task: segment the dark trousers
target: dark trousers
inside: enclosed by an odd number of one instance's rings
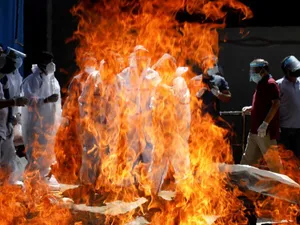
[[[292,151],[296,157],[300,158],[300,128],[281,128],[280,139],[280,143],[284,145],[285,147],[286,148]]]

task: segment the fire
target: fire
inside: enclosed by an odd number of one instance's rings
[[[16,186],[12,186],[7,183],[2,184],[0,188],[1,192],[0,197],[1,212],[0,216],[1,218],[0,225],[19,224],[24,225],[28,224],[43,225],[48,225],[61,224],[65,225],[69,224],[72,220],[71,214],[69,209],[63,205],[65,204],[60,197],[53,195],[48,186],[43,181],[39,179],[37,173],[32,172],[25,175],[27,178],[24,183],[24,188]]]
[[[113,0],[96,3],[92,1],[82,1],[72,9],[72,13],[78,17],[78,28],[72,38],[80,42],[76,49],[77,63],[82,72],[86,66],[83,55],[88,54],[97,60],[94,66],[99,72],[89,77],[86,83],[88,88],[84,92],[84,97],[80,100],[84,105],[85,115],[80,123],[84,126],[84,133],[91,136],[92,144],[86,149],[88,157],[92,158],[88,167],[92,175],[93,191],[105,197],[104,203],[119,200],[131,203],[139,197],[146,197],[150,200],[146,208],[114,218],[107,217],[106,222],[108,224],[117,219],[118,224],[125,224],[141,213],[153,224],[206,224],[205,216],[216,215],[222,217],[234,214],[234,219],[220,220],[217,224],[246,224],[247,220],[243,214],[242,202],[237,199],[237,190],[228,188],[227,177],[219,172],[217,163],[233,163],[231,148],[224,138],[226,131],[213,124],[212,118],[200,115],[199,108],[200,102],[194,98],[193,90],[189,90],[187,84],[193,74],[189,73],[182,75],[186,79],[176,77],[176,67],[185,65],[188,60],[199,63],[208,55],[218,55],[218,29],[225,28],[226,6],[239,11],[247,18],[252,16],[251,11],[239,1],[184,1],[180,0],[170,1],[129,1]],[[121,73],[125,65],[132,65],[134,57],[145,58],[133,50],[140,45],[145,47],[153,65],[167,52],[174,60],[157,68],[161,81],[152,80],[149,87],[155,91],[155,101],[151,103],[153,109],[144,111],[136,118],[137,106],[127,100],[135,95],[140,96],[139,92],[122,92],[122,76],[126,76],[126,69]],[[217,22],[198,23],[180,22],[176,19],[177,13],[184,11],[190,14],[204,14],[207,21],[219,21]],[[178,107],[180,103],[174,95],[176,84],[180,90],[186,86],[187,101],[184,107]],[[174,201],[162,202],[157,193],[162,189],[177,192]],[[142,149],[154,148],[149,164],[136,163],[139,157],[146,157]],[[147,92],[141,92],[140,102],[141,107],[148,103]],[[183,115],[188,115],[191,110],[192,118],[183,120]],[[131,82],[138,82],[139,78],[131,75]],[[70,104],[69,111],[75,110]],[[135,118],[133,123],[127,118]],[[190,126],[184,123],[191,120]],[[151,76],[156,76],[154,71]]]
[[[57,162],[52,169],[53,174],[63,183],[79,183],[79,179],[85,183],[82,188],[63,193],[72,197],[76,203],[100,206],[107,204],[101,213],[106,215],[72,215],[71,210],[60,204],[62,200],[49,192],[44,183],[31,174],[28,174],[26,194],[20,189],[13,190],[5,185],[1,187],[0,201],[7,205],[7,195],[14,204],[3,206],[17,212],[18,224],[87,224],[90,218],[100,224],[129,224],[135,219],[145,218],[151,224],[181,225],[232,224],[247,224],[247,212],[240,197],[243,193],[235,186],[230,184],[228,174],[220,172],[218,163],[233,163],[231,148],[225,138],[227,131],[215,125],[211,117],[201,115],[199,108],[201,104],[196,97],[196,92],[188,82],[194,74],[189,71],[178,77],[177,68],[186,66],[187,60],[203,65],[203,59],[213,55],[217,56],[219,50],[217,30],[225,27],[227,8],[239,11],[246,19],[252,16],[250,9],[236,0],[166,0],[162,1],[154,0],[129,1],[123,0],[106,0],[102,1],[82,0],[71,11],[78,19],[78,27],[72,39],[78,41],[76,52],[76,62],[80,69],[80,73],[70,89],[62,114],[66,119],[60,127],[56,137],[55,150]],[[125,77],[134,65],[136,57],[143,61],[145,56],[150,56],[153,69],[149,69],[149,82],[135,90],[122,88],[127,85]],[[181,22],[176,18],[179,12],[205,15],[205,21],[201,23]],[[264,214],[260,207],[272,203],[270,199],[257,200],[258,213]],[[296,206],[288,204],[287,215],[295,216]],[[165,53],[169,53],[168,60],[159,64],[155,64]],[[14,222],[14,216],[9,215],[3,224],[10,224]],[[134,202],[134,210],[126,211],[127,202]],[[114,201],[122,201],[124,208],[120,209],[114,205]],[[280,201],[274,200],[280,210],[287,206]],[[131,82],[140,82],[140,76],[130,76]],[[132,100],[139,96],[139,109]],[[146,155],[144,149],[153,148],[150,155]],[[211,66],[212,62],[206,60],[205,69]],[[279,213],[275,212],[272,216],[279,219]],[[254,200],[257,196],[249,194],[248,197]],[[138,162],[141,157],[148,163]],[[86,164],[80,164],[84,156]],[[31,214],[38,215],[30,220]],[[139,113],[140,107],[146,110]],[[147,98],[148,94],[155,98]],[[87,74],[86,68],[91,69]],[[151,109],[144,106],[150,105]]]

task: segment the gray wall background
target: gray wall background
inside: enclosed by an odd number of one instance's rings
[[[281,62],[287,55],[294,55],[300,60],[300,27],[249,27],[247,28],[243,28],[243,33],[249,34],[245,37],[241,34],[241,29],[237,28],[230,28],[220,31],[220,42],[226,37],[228,41],[220,44],[219,62],[224,71],[224,77],[229,83],[232,95],[232,99],[230,103],[225,104],[221,104],[221,111],[237,111],[241,110],[243,106],[251,105],[253,94],[256,86],[253,82],[249,82],[249,63],[256,58],[263,58],[269,62],[272,76],[276,79],[282,78],[283,74],[281,67]],[[241,146],[242,138],[243,125],[241,116],[223,116],[233,127],[236,136],[232,144],[235,161],[239,163],[243,150]],[[246,124],[246,138],[249,129],[250,121],[249,117],[247,117]],[[243,43],[249,46],[242,46]]]
[[[252,96],[256,85],[249,82],[249,63],[256,58],[263,58],[269,62],[272,76],[276,79],[282,78],[283,74],[280,67],[281,62],[287,55],[294,55],[300,60],[300,27],[251,27],[243,29],[245,33],[249,32],[248,36],[243,39],[248,38],[258,37],[267,39],[275,43],[267,46],[259,46],[267,42],[257,41],[249,41],[248,44],[257,45],[257,46],[239,46],[235,44],[227,43],[221,43],[220,48],[219,61],[224,71],[224,76],[229,83],[233,97],[231,103],[222,105],[222,110],[240,110],[243,106],[251,104]],[[243,40],[242,36],[239,28],[229,28],[220,32],[220,40],[227,36],[228,40]],[[295,43],[287,44],[292,41]]]

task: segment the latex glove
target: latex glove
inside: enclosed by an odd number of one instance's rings
[[[252,106],[246,106],[242,108],[242,113],[243,115],[247,114],[251,112]]]
[[[205,91],[209,90],[205,87],[201,88],[196,94],[196,96],[198,99],[202,97],[205,92]]]
[[[218,97],[220,93],[220,91],[218,87],[217,86],[213,86],[215,87],[211,88],[211,92],[214,96]]]
[[[266,136],[267,130],[269,124],[264,121],[259,127],[257,131],[258,132],[258,136],[263,138],[264,137]]]

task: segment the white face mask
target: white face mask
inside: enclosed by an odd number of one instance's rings
[[[46,66],[46,71],[47,75],[52,74],[56,71],[56,65],[52,62],[50,63]]]
[[[18,69],[22,66],[23,62],[22,58],[18,57],[16,59],[16,64],[15,62],[16,69]]]
[[[207,74],[210,76],[216,75],[219,71],[218,66],[214,66],[214,67],[207,70]]]
[[[254,73],[254,72],[250,74],[250,81],[252,81],[257,84],[262,78],[260,74],[258,73]]]

